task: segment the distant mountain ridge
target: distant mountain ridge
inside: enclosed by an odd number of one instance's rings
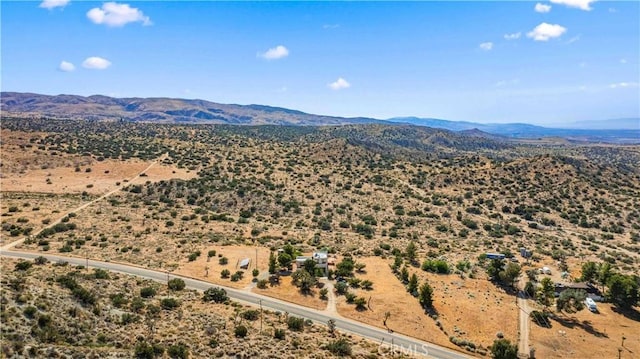
[[[122,120],[135,122],[184,123],[196,123],[246,125],[324,126],[362,124],[408,124],[442,129],[459,132],[464,131],[468,136],[492,138],[499,136],[518,138],[560,137],[573,141],[629,143],[640,143],[640,122],[639,118],[585,122],[576,122],[569,128],[551,128],[521,123],[487,124],[464,121],[452,121],[440,119],[411,117],[398,117],[385,120],[363,117],[350,118],[310,114],[301,111],[263,105],[249,105],[223,104],[197,99],[155,98],[115,98],[102,95],[83,96],[73,95],[45,95],[32,93],[2,92],[0,96],[0,108],[4,117],[9,115],[94,120]]]
[[[123,120],[137,122],[229,124],[248,125],[332,125],[378,123],[386,123],[385,121],[369,118],[348,118],[308,114],[300,111],[261,105],[247,105],[221,104],[203,100],[167,98],[116,98],[100,95],[95,95],[86,97],[74,95],[58,95],[54,96],[29,93],[1,92],[1,108],[3,113],[49,117],[94,120]]]

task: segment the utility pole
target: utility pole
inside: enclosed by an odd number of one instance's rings
[[[86,271],[90,270],[89,269],[88,255],[86,255]]]
[[[260,332],[262,335],[263,323],[263,314],[262,303],[262,299],[259,300],[260,308]]]
[[[256,252],[256,256],[255,267],[257,270],[258,266],[258,248],[256,248],[255,250]]]

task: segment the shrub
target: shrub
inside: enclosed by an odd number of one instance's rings
[[[242,318],[246,319],[247,320],[254,321],[258,319],[259,317],[259,311],[257,310],[246,310],[241,314]]]
[[[352,352],[352,351],[351,347],[349,343],[346,339],[342,338],[331,342],[325,346],[325,349],[338,356],[350,356]]]
[[[48,259],[42,256],[38,256],[40,257],[35,258],[34,263],[38,265],[42,265],[47,263],[48,261]]]
[[[223,269],[221,272],[221,278],[225,279],[230,277],[230,271],[227,269]]]
[[[140,296],[143,298],[149,298],[154,297],[157,293],[156,289],[152,287],[145,287],[140,289]]]
[[[225,265],[228,264],[228,258],[224,257],[221,257],[219,260],[219,264],[221,265]]]
[[[94,277],[97,279],[108,279],[110,278],[108,272],[105,270],[99,268],[95,268],[94,271]]]
[[[287,325],[290,330],[297,331],[302,331],[304,327],[304,322],[303,318],[301,318],[293,316],[289,316],[287,319]]]
[[[203,299],[203,300],[208,302],[211,301],[218,303],[220,303],[224,302],[228,300],[228,297],[225,289],[213,287],[208,289],[204,292]]]
[[[176,308],[180,306],[180,303],[174,298],[169,297],[167,298],[163,298],[160,303],[162,308],[164,309],[171,310]]]
[[[239,325],[235,328],[234,332],[236,337],[243,338],[247,335],[248,330],[247,329],[244,325]]]
[[[177,359],[184,359],[188,358],[189,354],[189,352],[188,348],[185,344],[180,342],[180,343],[169,346],[168,353],[170,357],[170,358]]]
[[[257,282],[257,288],[262,289],[266,289],[267,287],[268,281],[266,279],[262,279]]]
[[[274,331],[274,337],[275,339],[284,340],[285,338],[285,330],[283,329],[276,328]]]
[[[22,260],[15,264],[15,270],[24,271],[25,271],[31,268],[33,264],[32,262]]]
[[[37,312],[37,308],[36,308],[32,306],[27,306],[23,311],[24,316],[32,320]]]
[[[168,288],[171,290],[175,291],[179,291],[185,288],[186,284],[185,284],[184,280],[183,280],[179,278],[174,278],[168,281]]]

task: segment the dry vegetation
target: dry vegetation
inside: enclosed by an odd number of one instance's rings
[[[305,323],[301,331],[290,329],[285,314],[265,311],[260,332],[259,311],[231,302],[220,304],[202,301],[202,293],[185,290],[168,290],[167,285],[118,274],[51,263],[35,264],[25,270],[16,269],[20,261],[4,258],[0,267],[3,274],[1,283],[2,357],[12,358],[25,357],[61,357],[116,358],[145,357],[140,354],[146,345],[161,349],[167,357],[228,357],[255,358],[259,357],[322,358],[332,354],[323,346],[345,338],[354,357],[397,357],[403,354],[386,352],[375,343],[340,333],[330,334],[326,325]],[[70,279],[82,290],[71,290],[66,286]],[[236,330],[240,325],[247,329],[246,336],[240,336]],[[273,337],[276,330],[283,331],[280,339]],[[149,296],[150,287],[156,293]]]
[[[513,342],[517,340],[517,310],[514,293],[508,285],[493,284],[485,273],[489,263],[478,256],[484,252],[500,252],[517,257],[521,246],[533,251],[533,266],[552,265],[555,274],[566,269],[570,278],[580,278],[580,265],[586,261],[609,263],[619,272],[638,275],[640,251],[640,147],[580,145],[538,142],[518,143],[401,126],[288,127],[194,126],[9,119],[3,121],[2,196],[3,237],[30,235],[22,249],[57,252],[132,263],[190,275],[241,288],[251,285],[253,264],[238,282],[220,278],[220,272],[227,267],[233,275],[238,258],[253,258],[258,247],[260,279],[266,278],[268,253],[290,243],[303,253],[323,248],[366,264],[366,270],[354,276],[374,282],[371,291],[352,287],[351,292],[370,301],[370,308],[360,311],[338,295],[338,311],[343,315],[382,327],[386,306],[391,313],[388,323],[393,330],[457,348],[452,342],[482,355],[499,333]],[[56,213],[64,213],[78,204],[96,197],[90,190],[71,196],[63,192],[104,181],[106,188],[118,181],[122,190],[83,210],[66,217],[59,231],[40,232],[42,220],[53,215],[52,202],[60,202]],[[399,269],[416,274],[420,284],[429,282],[434,292],[433,310],[425,311],[407,290]],[[279,287],[263,289],[264,293],[314,307],[323,305],[316,289],[310,296],[299,295],[286,279]],[[4,184],[8,178],[46,182],[42,170],[52,174],[52,191]],[[159,172],[128,184],[123,180],[164,154]],[[446,261],[449,274],[436,274],[419,269],[424,261]],[[413,261],[405,252],[409,242],[417,246]],[[123,163],[120,173],[105,177],[106,168],[113,172]],[[228,265],[219,264],[219,255],[228,256]],[[107,166],[87,174],[85,167]],[[534,346],[545,336],[533,333]],[[58,192],[50,197],[32,192]],[[31,214],[34,204],[44,213]],[[637,321],[630,321],[630,328],[640,329]],[[398,257],[401,265],[391,268]],[[210,250],[218,251],[209,259]]]

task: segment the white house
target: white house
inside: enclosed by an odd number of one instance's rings
[[[310,256],[298,256],[295,260],[296,268],[300,269],[304,267],[304,263],[311,258],[315,263],[317,268],[319,268],[323,270],[325,274],[328,272],[328,256],[327,252],[321,251],[319,252],[315,252]]]

